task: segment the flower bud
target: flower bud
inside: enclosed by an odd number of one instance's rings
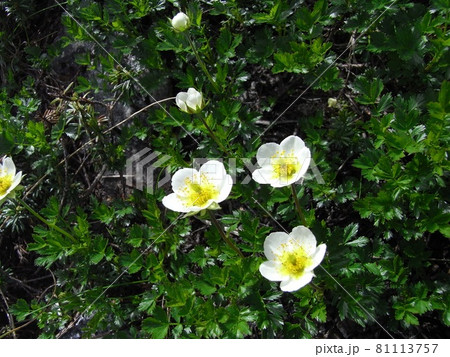
[[[337,99],[335,98],[331,98],[331,96],[328,100],[328,107],[331,108],[336,108],[337,106]]]
[[[189,18],[185,13],[181,12],[179,12],[171,21],[173,27],[175,31],[180,32],[182,32],[189,28],[190,22]]]
[[[202,93],[193,88],[189,88],[187,92],[181,92],[176,95],[176,103],[179,108],[183,111],[187,113],[192,114],[197,113],[203,109],[204,105]]]

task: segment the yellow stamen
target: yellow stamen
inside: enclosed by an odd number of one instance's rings
[[[9,174],[11,175],[8,175],[0,176],[0,195],[4,195],[11,186],[13,179],[13,175]]]
[[[294,278],[298,278],[302,276],[306,268],[312,263],[311,259],[300,245],[293,250],[284,248],[283,252],[277,257],[281,264],[280,272],[282,275],[286,275],[290,276]]]
[[[205,205],[209,200],[214,199],[218,197],[220,192],[217,189],[207,178],[203,173],[200,177],[200,183],[193,182],[190,178],[185,178],[185,186],[181,190],[184,194],[184,196],[180,198],[184,201],[184,205],[188,207],[193,206],[201,207]]]
[[[297,173],[301,169],[301,165],[298,160],[294,155],[293,151],[287,154],[284,150],[280,152],[278,150],[272,157],[271,162],[274,174],[272,178],[282,181],[288,181],[292,179]]]

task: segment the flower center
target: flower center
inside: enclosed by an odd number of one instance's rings
[[[215,186],[208,181],[207,177],[204,174],[200,176],[200,183],[193,182],[191,179],[187,178],[185,180],[185,186],[180,190],[184,193],[184,197],[182,197],[185,206],[196,206],[201,207],[205,205],[209,200],[217,198],[219,196],[219,192]]]
[[[4,195],[11,186],[13,180],[13,176],[11,175],[3,175],[5,176],[0,176],[0,195]]]
[[[274,175],[273,173],[273,178],[277,179],[281,181],[288,181],[292,179],[300,169],[301,165],[296,157],[295,157],[293,152],[290,152],[288,155],[284,150],[280,152],[278,150],[272,157],[272,164]]]
[[[298,278],[302,276],[306,267],[307,267],[311,264],[311,260],[302,247],[298,247],[293,250],[284,250],[281,255],[277,256],[281,264],[280,273],[283,275],[287,275],[296,278]]]

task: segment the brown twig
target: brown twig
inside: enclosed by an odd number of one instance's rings
[[[5,310],[5,314],[7,315],[8,320],[13,336],[14,339],[18,339],[17,338],[15,331],[14,319],[9,312],[9,306],[5,297],[2,290],[0,288],[0,294],[6,308]]]
[[[94,189],[97,184],[100,180],[104,174],[107,168],[107,164],[104,164],[101,169],[97,176],[96,176],[94,180],[88,188],[82,195],[84,197],[86,197],[90,195]]]

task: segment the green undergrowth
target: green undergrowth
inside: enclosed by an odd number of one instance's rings
[[[0,288],[9,306],[0,318],[0,337],[18,337],[193,338],[232,338],[397,337],[442,337],[450,322],[449,263],[448,149],[450,145],[449,4],[444,0],[426,2],[374,0],[265,1],[168,1],[114,0],[102,2],[64,1],[65,12],[54,1],[4,1],[2,5],[0,31],[0,154],[13,157],[17,168],[23,172],[24,200],[51,223],[70,233],[71,238],[33,218],[17,201],[9,200],[0,207]],[[293,293],[281,292],[278,283],[266,280],[257,269],[264,260],[263,243],[268,234],[300,226],[290,189],[260,185],[251,179],[257,149],[266,142],[279,142],[292,133],[302,138],[311,151],[313,162],[297,193],[308,225],[318,242],[327,244],[327,253],[312,283]],[[215,215],[246,258],[242,259],[225,242],[207,217],[184,217],[165,208],[160,201],[171,191],[170,183],[158,184],[163,178],[201,158],[221,159],[235,180],[231,194]],[[130,155],[146,147],[164,157],[154,174],[154,187],[140,190],[124,176]],[[206,106],[199,114],[185,114],[170,100],[156,104],[129,119],[130,115],[155,101],[169,98],[192,87],[202,92]],[[181,10],[191,18],[190,29],[175,33],[169,20]],[[126,123],[110,128],[126,118]],[[213,138],[203,122],[213,130]]]

